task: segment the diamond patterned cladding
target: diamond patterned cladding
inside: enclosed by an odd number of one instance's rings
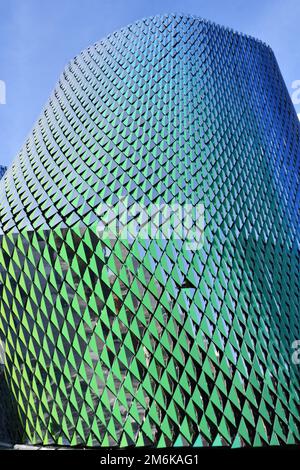
[[[37,444],[124,446],[209,445],[248,446],[299,442],[299,370],[291,362],[291,344],[299,336],[299,125],[272,51],[260,42],[192,16],[168,15],[143,20],[113,34],[80,54],[67,66],[26,143],[5,176],[0,187],[0,208],[2,228],[0,270],[1,292],[0,329],[6,345],[6,379],[17,404],[25,440]],[[96,237],[97,209],[101,203],[114,205],[125,193],[132,203],[203,203],[205,207],[205,242],[201,251],[186,251],[179,240],[104,241]]]

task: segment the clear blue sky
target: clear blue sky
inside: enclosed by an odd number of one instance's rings
[[[294,80],[300,80],[300,0],[112,0],[0,0],[0,79],[6,82],[6,105],[0,104],[0,164],[9,164],[19,149],[40,113],[66,63],[84,48],[104,37],[109,33],[138,19],[160,13],[174,12],[194,14],[254,36],[268,43],[274,50],[289,91],[293,92],[291,85]],[[300,105],[295,105],[299,114]]]

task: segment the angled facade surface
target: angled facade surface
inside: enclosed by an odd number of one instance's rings
[[[5,346],[5,377],[23,429],[23,439],[32,443],[106,446],[149,445],[233,446],[299,443],[299,367],[292,362],[292,343],[299,338],[299,197],[300,127],[272,50],[261,42],[191,16],[169,15],[142,20],[113,34],[81,53],[67,66],[31,134],[0,184],[1,247],[0,262],[1,295],[0,316],[1,339]],[[125,196],[130,205],[173,204],[204,205],[204,243],[194,251],[190,249],[178,238],[136,239],[99,237],[103,205],[114,208]]]
[[[3,177],[7,169],[7,167],[0,165],[0,179]]]

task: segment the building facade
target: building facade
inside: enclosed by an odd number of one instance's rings
[[[0,179],[3,177],[7,169],[7,167],[0,165]]]
[[[192,16],[168,15],[144,19],[115,33],[87,49],[68,64],[32,132],[0,184],[1,251],[0,258],[0,330],[5,349],[5,378],[17,410],[24,441],[44,444],[102,446],[254,446],[299,443],[299,366],[292,361],[294,341],[300,339],[299,320],[299,200],[300,126],[272,50],[262,42]],[[199,212],[204,221],[201,240],[195,248],[187,245],[184,237],[175,237],[177,219],[173,217],[171,235],[123,237],[117,225],[110,226],[110,236],[104,236],[103,221],[119,221],[115,209],[125,202],[133,220],[136,214],[131,208],[191,207],[191,226],[197,225]]]

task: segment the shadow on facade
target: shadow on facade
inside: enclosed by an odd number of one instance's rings
[[[5,377],[3,366],[0,363],[0,444],[9,444],[22,443],[24,434],[23,427],[20,420],[17,409],[17,405],[13,396],[6,382]]]

